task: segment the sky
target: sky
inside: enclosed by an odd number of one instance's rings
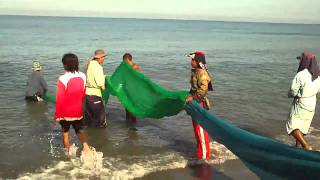
[[[230,21],[276,22],[297,23],[303,23],[320,24],[320,0],[0,0],[0,14],[11,15],[64,16],[110,17],[133,18],[179,19],[190,19],[207,20]]]

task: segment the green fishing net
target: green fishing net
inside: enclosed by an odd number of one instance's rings
[[[155,83],[147,77],[141,73],[134,70],[127,62],[122,62],[111,76],[106,78],[106,84],[107,90],[103,93],[104,97],[108,98],[108,93],[117,97],[121,103],[127,110],[133,114],[138,117],[159,118],[176,115],[178,113],[183,109],[185,97],[188,95],[188,91],[173,91],[166,89]]]
[[[188,95],[188,91],[174,91],[168,90],[155,83],[147,77],[141,73],[134,70],[127,62],[122,62],[117,68],[110,78],[106,76],[106,90],[102,91],[102,97],[105,103],[107,103],[109,98],[109,94],[116,96],[124,107],[133,114],[138,117],[149,118],[161,118],[167,116],[172,116],[177,114],[183,109],[185,97]],[[55,96],[48,93],[46,93],[44,97],[46,101],[55,103]]]
[[[55,95],[50,94],[48,91],[44,94],[44,95],[43,99],[48,102],[56,103],[54,102],[56,102],[56,98]]]
[[[201,125],[210,135],[216,141],[224,145],[244,162],[246,166],[262,179],[319,179],[320,175],[320,153],[313,151],[307,151],[300,148],[296,148],[279,142],[279,141],[248,132],[233,125],[229,122],[221,119],[203,108],[194,101],[191,101],[185,108],[195,121]]]
[[[139,72],[135,71],[129,64],[122,62],[110,77],[106,77],[106,90],[102,92],[104,101],[107,102],[110,94],[116,96],[124,107],[133,114],[138,117],[161,118],[167,116],[177,115],[184,107],[196,122],[197,121],[210,135],[213,139],[225,146],[242,160],[246,166],[262,179],[316,179],[320,177],[320,153],[307,151],[298,148],[292,147],[269,138],[257,135],[241,129],[233,125],[227,121],[221,119],[203,108],[193,101],[186,105],[184,103],[185,98],[189,93],[186,91],[170,91],[160,86]],[[51,102],[55,102],[55,97],[46,93],[44,99]]]

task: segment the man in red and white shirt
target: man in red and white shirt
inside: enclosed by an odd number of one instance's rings
[[[56,99],[56,110],[54,116],[55,121],[59,122],[62,128],[63,134],[63,142],[65,150],[69,152],[70,145],[69,138],[69,132],[70,126],[73,126],[77,136],[82,143],[84,152],[91,152],[85,136],[82,130],[82,126],[83,112],[82,107],[85,95],[85,91],[86,77],[84,73],[78,71],[79,63],[78,59],[76,55],[71,53],[63,55],[62,61],[65,71],[64,75],[60,76],[57,84]]]

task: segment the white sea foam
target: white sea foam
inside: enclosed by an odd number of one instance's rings
[[[21,175],[19,179],[25,180],[32,179],[85,179],[92,178],[116,180],[121,179],[131,179],[144,176],[153,172],[180,168],[184,168],[190,164],[197,163],[196,158],[186,157],[175,151],[171,151],[159,154],[154,154],[147,156],[142,155],[140,156],[131,156],[103,157],[102,152],[96,152],[92,147],[92,156],[86,156],[82,153],[81,157],[74,157],[70,156],[70,161],[60,161],[47,168],[43,168],[34,173],[28,173]],[[211,159],[206,163],[213,164],[220,164],[232,159],[236,159],[238,158],[222,145],[212,141],[210,145],[212,150]]]
[[[214,141],[210,143],[210,149],[214,152],[210,153],[214,156],[209,160],[209,163],[214,164],[221,164],[228,160],[232,160],[237,159],[239,158],[235,155],[223,145],[218,143]]]

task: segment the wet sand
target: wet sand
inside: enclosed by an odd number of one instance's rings
[[[164,180],[162,179],[171,180],[192,180],[196,179],[203,180],[215,179],[222,180],[229,180],[233,179],[240,180],[258,180],[259,178],[253,173],[239,160],[231,160],[219,165],[214,165],[206,164],[190,166],[183,168],[152,173],[141,178],[135,178],[138,180],[150,180],[148,179],[157,180]]]

